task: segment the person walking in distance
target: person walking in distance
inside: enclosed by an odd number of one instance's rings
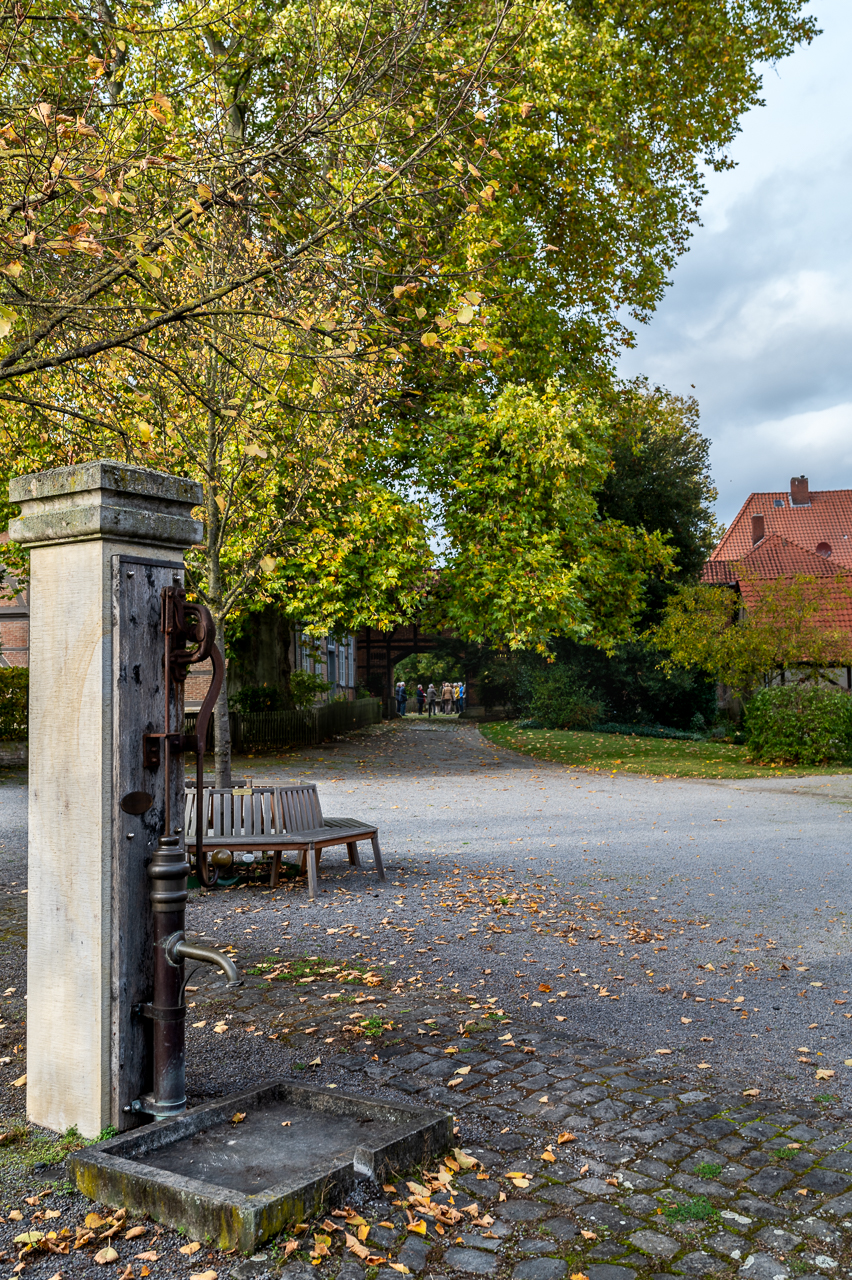
[[[400,716],[404,716],[406,712],[407,693],[406,686],[404,681],[399,681],[396,686],[395,690],[397,707],[397,711]]]
[[[442,709],[443,714],[450,715],[452,708],[452,686],[448,681],[444,681],[442,687],[441,695]]]
[[[458,709],[460,714],[465,708],[466,685],[463,679],[459,684],[459,696]]]
[[[422,715],[426,699],[426,695],[424,690],[422,684],[418,684],[416,694],[418,715]]]
[[[428,716],[430,718],[437,713],[438,694],[434,683],[429,683],[426,693]]]
[[[460,712],[460,686],[458,681],[453,681],[452,688],[453,710],[456,715]]]

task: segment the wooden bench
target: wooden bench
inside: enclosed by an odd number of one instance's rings
[[[272,853],[271,887],[278,887],[282,854],[292,850],[300,853],[302,871],[307,871],[310,899],[317,896],[318,867],[322,851],[331,846],[346,845],[350,865],[360,867],[358,842],[370,839],[378,878],[385,880],[377,828],[351,818],[324,818],[315,783],[291,786],[238,788],[203,788],[203,803],[206,822],[203,831],[203,851],[209,853],[219,850]],[[195,789],[186,788],[185,828],[187,849],[195,846],[198,797]]]

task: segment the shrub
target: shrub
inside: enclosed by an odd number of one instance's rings
[[[5,740],[26,738],[28,733],[28,685],[29,673],[27,667],[0,668],[0,739]]]
[[[796,684],[762,689],[753,696],[746,707],[745,720],[746,743],[751,757],[756,762],[781,762],[793,764],[814,765],[836,760],[843,761],[852,758],[852,697],[835,688]]]
[[[558,665],[537,674],[530,703],[531,717],[547,729],[589,729],[603,714],[603,704],[586,685],[579,681],[573,671],[564,666]]]
[[[243,687],[229,697],[229,707],[244,713],[268,711],[278,711],[284,709],[286,705],[284,694],[280,687],[264,685]]]

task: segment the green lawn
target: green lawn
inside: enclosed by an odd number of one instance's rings
[[[840,766],[791,767],[754,765],[747,760],[747,748],[723,742],[698,742],[582,732],[519,729],[514,722],[497,722],[480,726],[482,735],[495,744],[541,759],[593,771],[626,772],[672,777],[749,778],[782,776],[793,777],[839,774],[846,771]]]

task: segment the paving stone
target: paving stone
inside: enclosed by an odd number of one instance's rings
[[[823,1193],[829,1193],[835,1195],[846,1190],[850,1185],[851,1179],[842,1173],[823,1168],[815,1168],[799,1180],[801,1186]]]
[[[548,1231],[558,1240],[569,1240],[573,1239],[577,1236],[579,1229],[575,1223],[566,1218],[557,1218],[547,1220],[544,1225]]]
[[[806,1218],[792,1221],[789,1225],[803,1236],[818,1239],[831,1244],[839,1242],[842,1238],[839,1232],[833,1227],[819,1218],[809,1216]]]
[[[628,1246],[612,1241],[606,1241],[596,1246],[586,1255],[592,1258],[602,1260],[609,1260],[621,1256],[628,1250]]]
[[[504,1240],[500,1238],[493,1238],[476,1232],[472,1233],[465,1231],[462,1237],[465,1246],[483,1250],[487,1252],[494,1253],[503,1245]],[[400,1260],[404,1261],[401,1257]]]
[[[728,1121],[720,1118],[706,1120],[693,1126],[695,1132],[711,1139],[717,1140],[734,1135],[737,1131],[735,1126]]]
[[[555,1253],[557,1247],[552,1240],[527,1238],[519,1241],[516,1246],[517,1250],[525,1256],[537,1256]]]
[[[720,1151],[729,1156],[736,1159],[751,1148],[753,1144],[738,1136],[729,1136],[718,1141],[716,1145]]]
[[[629,1106],[611,1099],[606,1099],[589,1107],[589,1114],[598,1120],[616,1120],[627,1114],[630,1109]]]
[[[588,1087],[573,1091],[566,1096],[566,1101],[577,1105],[597,1103],[601,1101],[607,1097],[607,1089],[599,1085]]]
[[[403,1056],[397,1057],[394,1061],[394,1065],[400,1069],[413,1070],[417,1070],[433,1061],[430,1055],[418,1052],[414,1052]]]
[[[777,1227],[768,1226],[761,1229],[753,1239],[770,1249],[786,1253],[790,1251],[801,1242],[801,1237]]]
[[[686,1255],[673,1264],[673,1270],[692,1276],[700,1276],[722,1272],[728,1270],[728,1264],[702,1251],[695,1251]]]
[[[353,1261],[345,1257],[338,1275],[337,1280],[365,1280],[365,1270]]]
[[[517,1200],[508,1200],[498,1206],[496,1211],[499,1217],[507,1221],[517,1222],[528,1221],[537,1221],[545,1216],[547,1210],[544,1206],[533,1201]]]
[[[501,1151],[508,1152],[524,1149],[525,1151],[529,1144],[529,1139],[516,1134],[500,1134],[490,1139],[493,1145]]]
[[[712,1179],[699,1178],[683,1173],[677,1173],[671,1181],[674,1186],[688,1191],[692,1194],[725,1199],[729,1199],[735,1194],[719,1182]]]
[[[774,1195],[792,1181],[792,1175],[782,1169],[770,1168],[765,1168],[747,1181],[746,1186],[751,1190],[761,1195]]]
[[[396,1241],[400,1233],[400,1231],[379,1225],[375,1225],[370,1228],[368,1239],[373,1243],[384,1249],[390,1248]]]
[[[748,1195],[743,1195],[734,1203],[733,1208],[741,1214],[772,1221],[783,1221],[789,1216],[789,1211],[780,1206],[771,1204]]]
[[[708,1099],[708,1095],[699,1091],[690,1091],[679,1095],[680,1102],[687,1104],[699,1103]]]
[[[664,1126],[657,1124],[653,1124],[641,1127],[635,1127],[625,1130],[622,1136],[627,1140],[632,1140],[642,1144],[648,1144],[656,1142],[665,1138],[668,1136],[668,1132]]]
[[[724,1185],[736,1185],[742,1182],[750,1176],[750,1171],[744,1166],[731,1162],[725,1164],[721,1172],[718,1176],[718,1180]]]
[[[846,1217],[852,1215],[852,1194],[848,1194],[827,1202],[821,1206],[823,1211],[827,1211],[840,1217]]]
[[[838,1169],[845,1174],[852,1174],[852,1151],[833,1151],[830,1155],[821,1157],[820,1164],[825,1169]]]
[[[628,1238],[631,1244],[643,1252],[656,1256],[671,1258],[682,1248],[680,1243],[655,1231],[644,1229],[632,1233]]]
[[[669,1166],[656,1159],[644,1158],[635,1162],[631,1169],[643,1174],[656,1178],[665,1180],[671,1176],[671,1170]]]
[[[628,1170],[622,1176],[622,1186],[627,1189],[637,1191],[642,1191],[655,1190],[661,1187],[662,1183],[660,1180],[651,1178],[646,1175],[634,1172],[633,1170]]]
[[[500,1265],[500,1259],[496,1255],[473,1248],[455,1246],[448,1249],[443,1259],[444,1266],[478,1275],[491,1275],[497,1272]],[[390,1276],[398,1280],[397,1273],[391,1271]]]
[[[802,1142],[808,1142],[819,1138],[823,1136],[819,1131],[804,1124],[798,1124],[793,1128],[788,1130],[785,1136],[790,1140]]]
[[[740,1131],[744,1137],[754,1138],[762,1141],[773,1137],[778,1131],[778,1126],[761,1121],[757,1122],[752,1122],[742,1127]]]
[[[617,1234],[622,1234],[640,1228],[643,1224],[638,1220],[623,1212],[618,1206],[604,1202],[597,1202],[578,1208],[577,1213],[579,1217],[605,1227]]]
[[[589,1280],[635,1280],[636,1272],[632,1269],[607,1263],[598,1263],[584,1267],[584,1271]]]
[[[538,1192],[538,1199],[561,1207],[572,1207],[584,1203],[585,1197],[577,1192],[567,1187],[558,1185],[551,1185]]]
[[[623,1203],[631,1212],[641,1216],[646,1216],[650,1214],[656,1214],[656,1211],[659,1206],[659,1202],[650,1196],[642,1194],[635,1194],[628,1197]]]
[[[613,1187],[600,1178],[596,1177],[585,1178],[573,1184],[574,1189],[582,1192],[588,1195],[613,1195],[618,1189],[618,1187]]]
[[[536,1258],[523,1261],[516,1265],[512,1274],[513,1280],[562,1280],[567,1271],[567,1265],[563,1260],[554,1258]]]
[[[397,1261],[403,1264],[413,1271],[421,1271],[425,1265],[427,1256],[434,1246],[431,1240],[410,1233],[399,1253]]]
[[[788,1267],[765,1253],[755,1253],[749,1255],[739,1270],[739,1275],[750,1280],[787,1280],[790,1274]]]
[[[657,1146],[649,1153],[650,1157],[672,1164],[678,1163],[689,1155],[689,1147],[676,1141],[667,1141]],[[702,1157],[702,1152],[694,1154],[691,1158],[698,1159]]]
[[[730,1232],[722,1230],[718,1232],[707,1241],[708,1246],[713,1249],[737,1260],[741,1259],[743,1252],[748,1250],[748,1241]]]

